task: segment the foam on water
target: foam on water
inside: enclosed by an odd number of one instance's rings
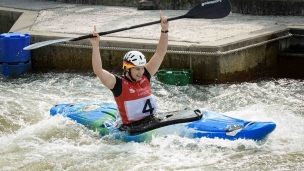
[[[105,88],[95,76],[83,74],[31,74],[18,79],[0,78],[0,170],[302,170],[304,166],[304,132],[302,128],[304,123],[304,81],[288,79],[268,80],[250,83],[230,84],[204,86],[194,85],[179,87],[162,84],[153,78],[152,89],[158,102],[160,112],[194,107],[203,108],[246,120],[272,121],[277,124],[276,130],[265,140],[261,142],[240,139],[235,141],[203,138],[199,139],[192,139],[182,138],[174,134],[166,137],[154,137],[150,143],[121,142],[107,137],[103,137],[68,119],[61,116],[50,117],[49,109],[56,104],[61,103],[84,102],[114,102],[111,92]]]

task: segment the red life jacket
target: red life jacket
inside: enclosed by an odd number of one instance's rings
[[[123,124],[128,124],[132,122],[140,120],[150,115],[155,114],[156,110],[157,107],[154,99],[151,92],[149,80],[144,74],[141,81],[133,82],[131,82],[122,77],[122,93],[117,97],[115,97],[115,100],[118,106],[119,111],[122,119]]]

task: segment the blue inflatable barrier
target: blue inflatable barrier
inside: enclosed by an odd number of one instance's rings
[[[24,50],[22,49],[25,47],[29,45],[30,43],[30,35],[26,33],[14,32],[10,32],[8,33],[4,33],[0,35],[0,73],[5,76],[17,76],[22,74],[30,70],[31,70],[31,58],[30,51]]]

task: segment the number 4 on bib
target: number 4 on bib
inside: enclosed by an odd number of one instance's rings
[[[145,113],[150,112],[150,114],[153,114],[154,107],[153,109],[150,99],[147,99],[143,109],[142,112]]]

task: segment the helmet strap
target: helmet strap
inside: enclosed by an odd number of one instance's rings
[[[131,72],[131,68],[127,69],[125,69],[124,72],[125,77],[127,74],[127,72],[129,76],[131,81],[134,82],[136,82],[136,79],[133,78]]]
[[[136,82],[136,81],[132,76],[131,72],[131,68],[129,68],[129,75],[131,79],[131,81]]]

